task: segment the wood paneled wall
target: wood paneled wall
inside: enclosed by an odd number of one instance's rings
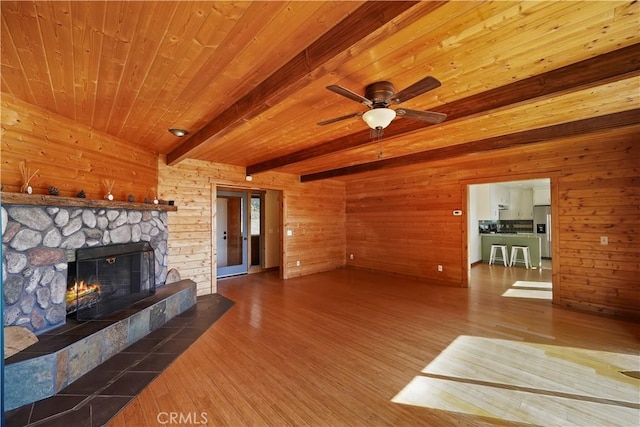
[[[355,255],[349,265],[420,277],[435,279],[459,285],[462,281],[462,271],[460,265],[463,249],[459,239],[452,239],[452,234],[459,235],[463,223],[461,217],[452,217],[451,210],[463,208],[461,189],[459,183],[446,183],[421,171],[406,174],[393,170],[376,182],[369,179],[349,183],[347,187],[347,253]],[[436,276],[437,264],[443,265],[443,272]]]
[[[198,285],[198,294],[216,293],[215,237],[214,202],[216,186],[281,190],[283,198],[283,231],[291,230],[293,235],[283,237],[284,258],[280,271],[284,279],[337,268],[345,265],[345,184],[338,181],[326,181],[309,184],[301,184],[297,176],[273,172],[257,174],[251,183],[245,181],[245,168],[187,159],[175,166],[167,166],[162,159],[159,165],[159,189],[161,198],[173,200],[180,209],[169,216],[169,268],[177,268],[182,277],[192,278]]]
[[[553,281],[554,303],[620,315],[640,316],[640,175],[639,171],[640,147],[637,143],[640,127],[630,127],[616,130],[511,149],[488,155],[484,154],[388,170],[362,176],[347,183],[347,254],[353,253],[356,259],[347,261],[347,265],[412,275],[456,286],[463,284],[467,261],[466,236],[463,229],[466,218],[466,184],[546,177],[552,178],[554,248],[553,261]],[[457,217],[452,215],[453,209],[463,209],[464,215]],[[609,245],[600,245],[600,236],[608,236]],[[443,264],[443,272],[437,272],[437,264]]]
[[[216,185],[271,189],[283,191],[283,249],[282,276],[288,278],[341,267],[351,252],[355,258],[348,265],[410,275],[457,286],[466,282],[467,251],[465,229],[467,184],[552,176],[554,225],[554,301],[560,304],[618,314],[640,316],[640,237],[640,207],[638,126],[486,154],[411,166],[353,178],[345,184],[339,181],[323,181],[301,184],[296,176],[273,172],[257,174],[250,186],[244,179],[244,168],[191,160],[170,168],[154,154],[3,94],[2,109],[1,181],[5,191],[18,191],[22,183],[18,165],[25,160],[32,171],[40,170],[31,183],[36,193],[46,193],[49,184],[58,187],[62,196],[74,196],[82,188],[89,198],[100,199],[104,196],[103,179],[114,179],[116,200],[125,200],[130,193],[139,201],[151,196],[157,184],[159,198],[174,200],[179,210],[169,215],[169,266],[197,282],[199,295],[216,291],[212,201]],[[464,216],[452,216],[453,209],[463,209]],[[608,236],[609,245],[600,245],[600,236]],[[443,264],[443,272],[437,272],[437,264]]]
[[[146,197],[153,198],[157,183],[157,154],[145,150],[125,141],[100,132],[61,116],[21,101],[3,92],[1,104],[1,157],[2,167],[0,179],[4,191],[19,192],[23,182],[20,171],[20,165],[24,160],[32,172],[39,170],[31,182],[35,194],[47,194],[49,185],[58,188],[61,196],[74,197],[82,189],[88,199],[101,199],[107,194],[102,180],[110,179],[115,181],[113,192],[116,200],[125,201],[132,194],[137,202],[143,202]]]
[[[115,180],[114,193],[116,200],[126,201],[130,193],[139,203],[146,197],[153,198],[155,190],[160,199],[174,200],[178,210],[169,214],[169,268],[178,268],[182,277],[193,279],[198,285],[198,294],[204,294],[216,291],[214,256],[212,196],[217,185],[270,189],[283,191],[283,229],[291,229],[294,235],[284,238],[283,245],[285,252],[282,268],[283,278],[293,277],[345,266],[345,201],[344,182],[328,181],[301,185],[297,176],[273,172],[256,175],[251,185],[245,181],[244,168],[187,160],[174,167],[166,166],[165,161],[156,154],[139,149],[133,144],[96,131],[86,126],[18,100],[3,92],[2,96],[1,181],[4,191],[18,192],[21,186],[20,163],[26,160],[31,171],[40,170],[31,182],[36,194],[46,194],[50,185],[58,187],[61,196],[75,197],[78,191],[84,190],[88,199],[102,199],[105,194],[103,178]]]
[[[345,197],[344,183],[337,181],[319,181],[317,186],[308,186],[299,182],[286,188],[284,192],[284,222],[285,278],[289,278],[334,269],[345,265],[346,232]],[[292,236],[287,235],[288,230],[292,232]]]
[[[169,200],[173,200],[179,211],[170,214],[168,219],[169,235],[168,244],[169,256],[168,269],[178,269],[182,278],[188,278],[196,282],[198,295],[202,295],[212,293],[212,271],[211,261],[212,257],[212,215],[211,185],[209,176],[202,172],[202,168],[187,161],[183,162],[179,167],[168,168],[165,164],[162,158],[158,164],[158,183],[159,197]]]

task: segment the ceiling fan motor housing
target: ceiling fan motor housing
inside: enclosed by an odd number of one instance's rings
[[[392,83],[387,81],[379,81],[366,86],[365,91],[365,97],[373,102],[372,108],[388,107],[393,97],[396,94],[395,89]]]

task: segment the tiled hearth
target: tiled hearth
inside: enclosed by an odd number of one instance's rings
[[[218,294],[197,297],[197,304],[160,326],[148,335],[134,343],[84,375],[52,397],[29,404],[5,413],[6,426],[32,426],[91,427],[104,425],[112,418],[152,381],[234,304],[230,301]],[[73,339],[73,337],[67,338],[62,334],[60,339]]]
[[[65,325],[39,336],[39,341],[5,360],[5,388],[3,397],[5,409],[12,409],[51,396],[76,380],[89,371],[191,307],[196,303],[196,294],[195,283],[189,279],[163,286],[156,294],[103,318],[86,322],[70,321]]]

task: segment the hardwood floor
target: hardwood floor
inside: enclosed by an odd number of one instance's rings
[[[617,372],[621,370],[638,371],[638,323],[554,307],[549,300],[501,296],[514,287],[535,291],[537,284],[550,281],[550,271],[480,265],[473,268],[470,289],[435,286],[418,280],[347,268],[281,282],[274,273],[258,274],[219,281],[219,292],[236,304],[109,424],[115,426],[167,425],[171,419],[183,425],[325,426],[424,425],[430,426],[547,424],[562,425],[599,425],[600,416],[607,416],[610,424],[626,425],[640,415],[638,380]]]

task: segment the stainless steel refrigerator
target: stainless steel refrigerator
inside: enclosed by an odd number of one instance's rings
[[[551,259],[551,206],[534,206],[533,211],[534,230],[537,236],[541,238],[541,254],[542,258]]]

